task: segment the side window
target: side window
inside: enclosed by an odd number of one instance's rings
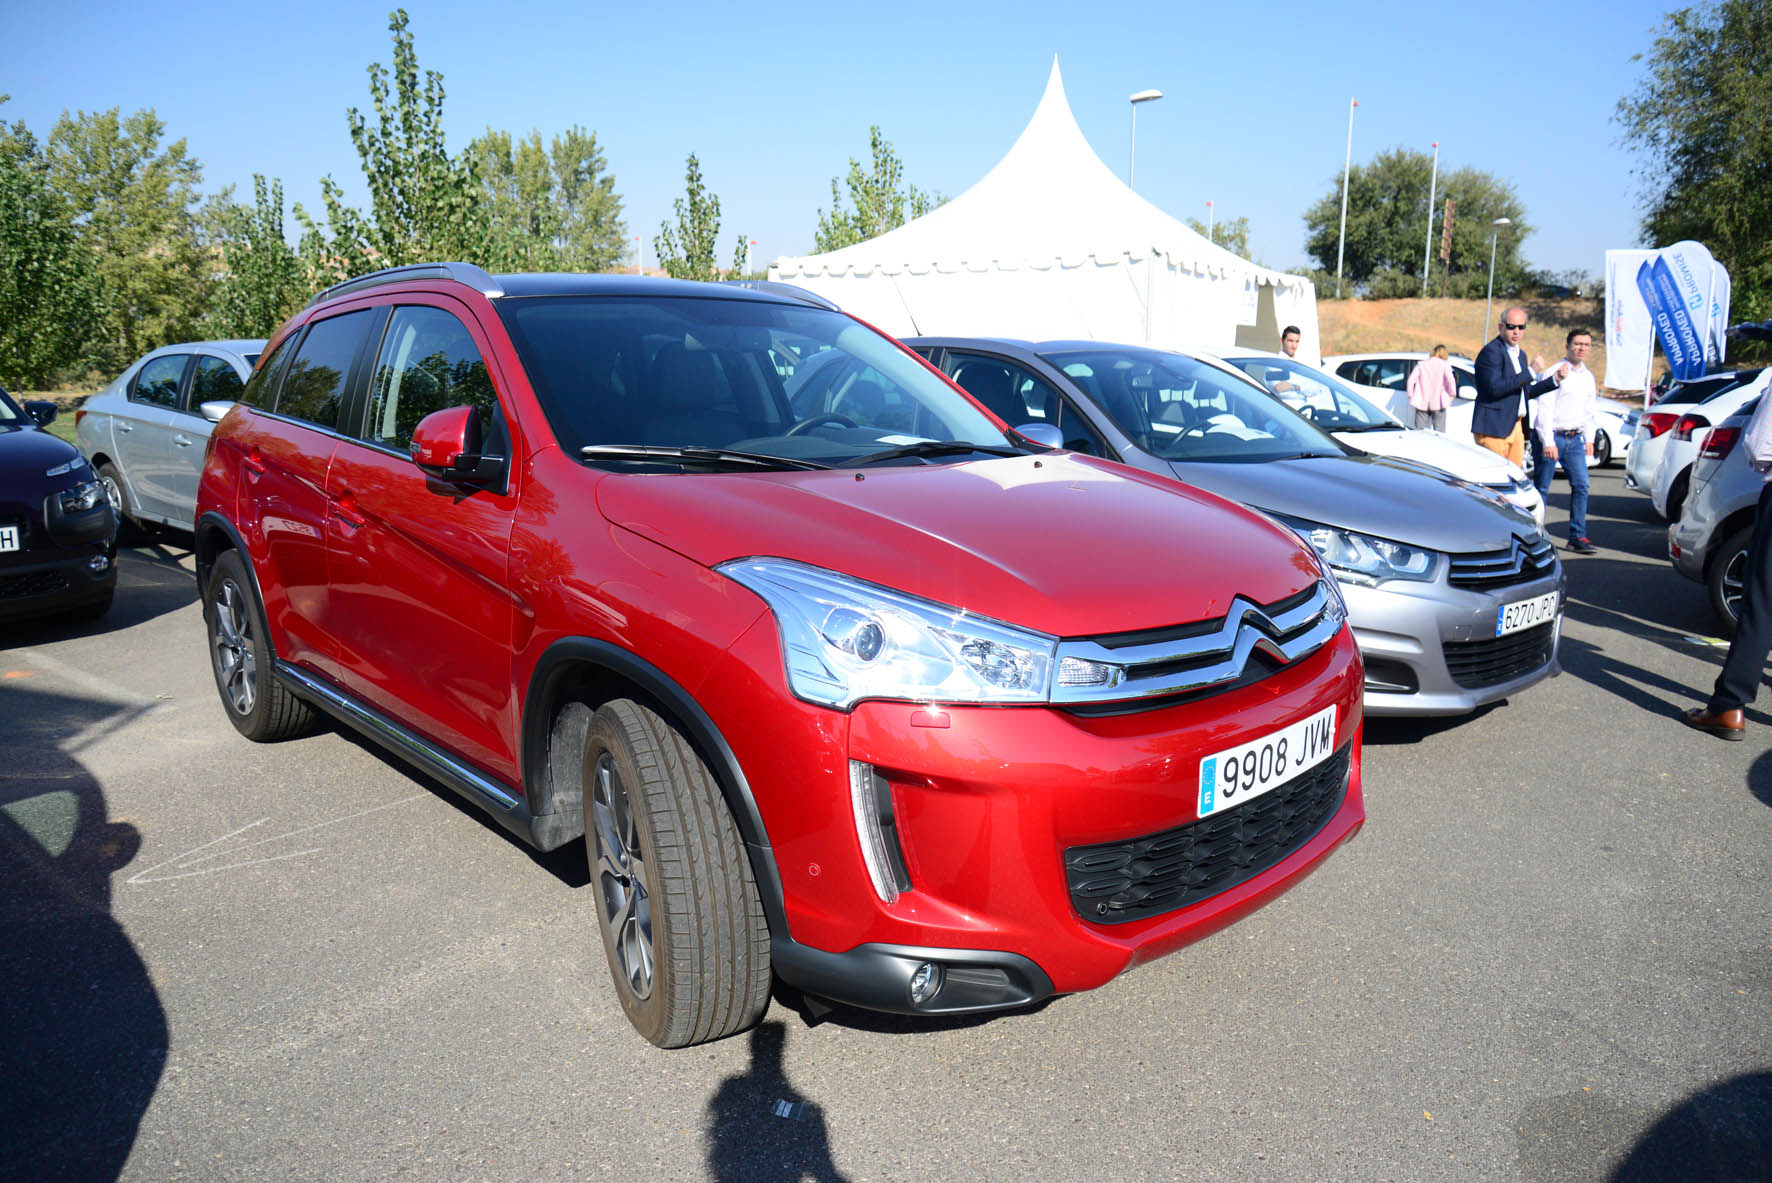
[[[1377,366],[1377,380],[1369,384],[1395,390],[1405,389],[1408,375],[1413,368],[1413,362],[1399,359],[1381,361]]]
[[[426,305],[395,308],[373,371],[369,417],[363,437],[373,443],[405,452],[418,422],[433,411],[464,405],[478,408],[486,450],[496,455],[503,447],[494,442],[497,400],[486,366],[466,327],[452,314]]]
[[[315,322],[304,336],[292,361],[275,406],[276,413],[326,427],[337,428],[339,421],[340,407],[352,363],[375,311],[361,310]]]
[[[1052,419],[1047,406],[1057,397],[1048,385],[1015,363],[1000,358],[950,352],[947,357],[947,365],[954,381],[1011,428],[1026,423]]]
[[[254,407],[268,407],[274,400],[276,390],[280,382],[282,371],[293,352],[299,333],[292,333],[281,342],[264,364],[257,366],[238,397],[238,401]]]
[[[218,400],[239,401],[244,385],[231,362],[216,357],[199,357],[193,374],[188,403],[189,409],[194,412],[205,402]]]
[[[173,355],[156,358],[146,363],[137,375],[130,397],[133,401],[172,409],[177,407],[179,388],[189,355]]]

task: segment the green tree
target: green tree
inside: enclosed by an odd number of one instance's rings
[[[854,210],[845,211],[837,177],[832,180],[832,208],[828,213],[819,212],[814,250],[820,254],[879,236],[931,211],[943,202],[939,195],[929,195],[904,182],[902,163],[877,124],[870,127],[871,169],[865,170],[859,161],[850,157],[847,179],[848,195]]]
[[[207,267],[197,236],[196,213],[202,170],[181,139],[161,149],[160,140],[166,125],[149,109],[123,118],[115,107],[106,113],[63,115],[50,133],[46,148],[47,184],[66,201],[99,294],[98,325],[81,362],[104,372],[115,372],[150,348],[196,336]]]
[[[1613,119],[1622,127],[1624,144],[1643,155],[1644,239],[1654,246],[1688,239],[1702,242],[1731,273],[1733,321],[1772,318],[1772,10],[1761,0],[1724,0],[1669,13],[1636,92],[1620,101]]]
[[[1185,223],[1192,229],[1216,244],[1243,258],[1248,258],[1248,239],[1250,230],[1248,220],[1246,216],[1233,219],[1219,219],[1214,221],[1210,227],[1194,218],[1188,218]]]
[[[469,145],[467,155],[486,193],[489,222],[488,254],[496,270],[605,272],[621,266],[628,246],[621,201],[595,135],[576,125],[544,146],[538,129],[515,143],[509,133],[489,129]]]
[[[70,211],[48,182],[47,166],[37,141],[22,122],[0,127],[0,383],[15,390],[50,386],[64,369],[76,361],[96,323],[97,295]]]
[[[426,70],[421,88],[414,40],[405,10],[397,9],[388,18],[394,44],[392,73],[378,62],[367,67],[375,119],[373,126],[355,106],[347,110],[347,123],[371,196],[368,216],[345,204],[339,187],[329,175],[320,182],[328,223],[324,231],[299,204],[294,211],[304,230],[301,247],[304,260],[327,283],[377,268],[440,260],[486,261],[489,225],[482,187],[466,155],[449,155],[441,120],[445,94],[441,73]]]
[[[715,263],[721,217],[719,198],[705,189],[697,157],[692,152],[687,158],[685,196],[674,200],[675,226],[668,221],[662,223],[654,244],[656,255],[667,274],[677,278],[708,281],[717,280],[721,274]],[[733,270],[741,269],[744,254],[744,236],[740,234]]]
[[[1420,295],[1422,256],[1428,233],[1427,206],[1432,164],[1429,154],[1398,147],[1352,169],[1348,181],[1346,244],[1342,271],[1345,282],[1374,296]],[[1529,275],[1520,255],[1520,244],[1533,228],[1525,220],[1523,206],[1508,184],[1491,174],[1469,167],[1441,173],[1434,203],[1433,272],[1439,276],[1442,266],[1438,258],[1439,232],[1447,198],[1455,203],[1448,295],[1482,295],[1487,285],[1492,222],[1504,216],[1512,222],[1496,238],[1495,289],[1512,294]],[[1307,250],[1331,279],[1319,296],[1333,295],[1341,210],[1341,180],[1336,177],[1328,192],[1306,211]]]
[[[315,288],[307,271],[285,237],[282,182],[254,174],[254,204],[248,207],[234,199],[231,185],[205,204],[201,218],[208,244],[219,257],[219,273],[211,286],[208,331],[214,338],[268,337],[278,325],[307,301]]]

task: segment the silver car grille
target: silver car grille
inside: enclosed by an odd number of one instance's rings
[[[1302,592],[1264,606],[1238,595],[1225,616],[1166,629],[1060,641],[1057,651],[1058,671],[1051,700],[1056,704],[1099,704],[1192,693],[1244,680],[1252,658],[1259,653],[1268,660],[1253,673],[1258,677],[1315,653],[1338,633],[1346,620],[1339,593],[1320,580]]]
[[[1449,581],[1453,586],[1472,590],[1482,590],[1533,581],[1553,572],[1557,566],[1553,543],[1544,534],[1535,532],[1531,538],[1514,537],[1507,548],[1450,555]]]

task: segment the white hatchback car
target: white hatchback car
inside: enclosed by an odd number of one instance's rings
[[[215,423],[237,398],[265,345],[263,338],[173,344],[145,354],[76,412],[76,444],[100,476],[120,523],[162,524],[188,531],[193,527],[197,483],[205,458],[205,446]]]
[[[1695,461],[1711,427],[1722,422],[1749,402],[1758,398],[1772,382],[1772,369],[1765,369],[1749,381],[1712,392],[1697,404],[1683,407],[1672,429],[1659,438],[1665,443],[1655,467],[1650,491],[1654,509],[1663,519],[1678,520],[1691,487]]]
[[[1429,355],[1421,351],[1339,355],[1323,358],[1324,368],[1357,385],[1376,387],[1389,393],[1387,408],[1401,419],[1413,413],[1407,402],[1406,382],[1414,366]],[[1597,402],[1594,466],[1604,466],[1627,456],[1631,437],[1623,427],[1631,406],[1602,396]],[[1457,400],[1448,411],[1447,434],[1469,437],[1476,393],[1473,360],[1456,354],[1450,358],[1457,382]]]
[[[1701,447],[1692,471],[1691,493],[1682,516],[1670,525],[1668,535],[1669,556],[1677,571],[1706,585],[1713,610],[1725,633],[1735,631],[1747,575],[1747,555],[1764,478],[1753,470],[1740,441],[1760,396],[1752,398],[1725,420],[1700,432]]]
[[[1676,383],[1667,389],[1653,405],[1638,414],[1633,426],[1634,440],[1626,462],[1625,486],[1637,492],[1651,495],[1661,457],[1681,416],[1708,398],[1757,378],[1759,370],[1730,370]]]
[[[1378,404],[1386,396],[1383,390],[1356,387],[1320,369],[1276,353],[1242,351],[1224,355],[1223,360],[1273,391],[1289,406],[1346,445],[1363,452],[1417,461],[1494,490],[1543,526],[1546,506],[1536,487],[1519,467],[1464,437],[1406,427],[1395,414]]]

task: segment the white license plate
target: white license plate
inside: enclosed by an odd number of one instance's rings
[[[1499,607],[1495,635],[1499,637],[1554,620],[1558,613],[1559,593],[1553,591],[1531,599],[1515,602]]]
[[[0,552],[11,552],[20,550],[21,546],[20,537],[20,528],[15,525],[0,525]]]
[[[1204,758],[1200,766],[1198,817],[1202,818],[1221,812],[1265,793],[1323,761],[1333,752],[1337,709],[1333,705],[1309,717],[1257,739]]]

